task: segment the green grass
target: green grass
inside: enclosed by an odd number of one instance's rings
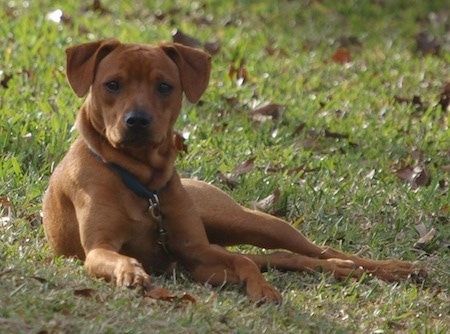
[[[0,333],[139,333],[143,332],[224,333],[301,333],[446,333],[450,325],[450,272],[449,113],[436,107],[445,82],[449,81],[450,46],[448,38],[449,6],[443,1],[240,1],[235,3],[214,0],[190,1],[119,1],[104,6],[109,12],[103,14],[85,9],[91,2],[21,1],[0,1],[0,121],[0,180],[1,218],[8,215],[7,198],[12,205],[11,218],[0,222]],[[274,208],[316,242],[374,258],[394,257],[423,263],[431,274],[423,284],[408,282],[390,284],[367,278],[359,282],[337,282],[326,274],[268,272],[265,277],[283,293],[284,305],[254,307],[237,287],[214,288],[195,284],[183,270],[166,277],[154,277],[154,282],[171,290],[177,297],[187,293],[197,299],[196,304],[181,300],[166,302],[142,298],[140,291],[122,290],[88,277],[81,264],[67,259],[55,259],[45,241],[40,221],[41,199],[54,165],[62,158],[76,134],[71,130],[80,101],[66,83],[64,48],[94,39],[114,36],[126,42],[168,42],[175,27],[202,41],[220,41],[221,51],[213,57],[213,71],[210,85],[199,106],[186,103],[176,128],[188,136],[189,153],[177,160],[179,173],[217,184],[244,205],[263,199],[279,188],[281,197]],[[423,151],[425,164],[432,178],[430,186],[414,189],[394,174],[397,169],[413,162],[412,151]],[[265,101],[286,106],[280,119],[257,124],[247,114]],[[233,190],[218,180],[217,171],[227,173],[251,157],[256,157],[254,170],[243,175]],[[415,37],[422,30],[441,38],[440,56],[424,56],[417,52]],[[419,237],[413,225],[421,223],[438,233],[423,251],[412,248]],[[238,65],[243,58],[249,77],[244,86],[229,77],[230,64]],[[341,64],[330,60],[346,38],[352,62]],[[415,94],[429,104],[418,111],[415,105],[395,103],[394,95],[411,99]],[[57,8],[70,17],[63,23],[53,23],[45,16]],[[314,171],[291,175],[286,172],[301,165]],[[345,135],[349,138],[331,138],[324,135],[325,130]],[[285,167],[267,174],[267,167]],[[91,288],[84,296],[77,291]],[[303,124],[303,131],[295,130]]]

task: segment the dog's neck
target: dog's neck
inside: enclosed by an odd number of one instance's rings
[[[169,133],[164,142],[156,147],[146,147],[130,149],[119,149],[115,148],[108,142],[106,138],[95,129],[87,118],[87,114],[83,106],[78,115],[76,125],[81,136],[90,150],[91,150],[106,163],[112,163],[118,165],[127,170],[137,178],[139,182],[151,189],[158,189],[166,185],[171,178],[174,172],[174,163],[177,155],[177,151],[173,141],[173,134]]]

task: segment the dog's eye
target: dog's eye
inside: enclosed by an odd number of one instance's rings
[[[173,89],[174,88],[170,85],[165,83],[161,83],[157,88],[158,92],[162,95],[166,95],[170,94],[170,93]]]
[[[118,92],[120,88],[120,86],[119,82],[115,81],[110,81],[106,83],[105,82],[105,86],[108,91],[114,93]]]

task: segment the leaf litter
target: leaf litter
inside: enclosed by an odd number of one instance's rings
[[[184,293],[180,296],[175,295],[171,293],[168,289],[160,287],[157,287],[144,292],[144,297],[156,300],[170,302],[182,301],[186,301],[195,304],[197,301],[197,299],[191,295],[187,293]]]
[[[226,184],[231,188],[232,188],[236,187],[238,183],[238,179],[240,175],[248,173],[254,169],[254,162],[256,158],[257,157],[252,157],[247,160],[236,165],[233,169],[231,173],[223,173],[219,171],[217,174],[218,179]]]
[[[403,166],[395,171],[395,175],[402,180],[408,182],[412,189],[416,189],[420,187],[425,187],[430,185],[432,179],[431,174],[426,166],[425,156],[424,152],[418,150],[414,150],[411,154],[412,164],[407,164]]]

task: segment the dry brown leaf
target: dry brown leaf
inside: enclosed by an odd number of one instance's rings
[[[331,58],[333,62],[342,64],[347,63],[351,61],[350,51],[344,48],[338,48],[335,53]]]
[[[304,122],[300,122],[296,127],[293,134],[296,135],[297,135],[301,134],[306,127],[306,123]]]
[[[47,283],[48,281],[47,279],[37,276],[28,276],[28,277],[37,281],[43,284]]]
[[[95,293],[96,291],[94,289],[88,288],[85,288],[81,289],[77,289],[73,291],[74,296],[83,297],[92,297]]]
[[[227,184],[230,188],[234,188],[238,183],[238,177],[243,174],[247,173],[254,169],[254,162],[256,158],[257,157],[253,157],[235,166],[231,173],[227,173],[217,172],[217,176],[219,180]]]
[[[86,10],[91,10],[98,13],[102,15],[109,14],[112,12],[103,5],[102,4],[100,0],[94,0],[92,4],[92,5],[86,7]]]
[[[408,165],[400,169],[395,172],[396,176],[405,181],[409,183],[414,190],[421,186],[426,186],[430,185],[431,181],[431,177],[425,167],[420,165],[412,167]]]
[[[418,232],[420,238],[426,235],[427,233],[427,228],[423,222],[419,222],[414,225],[415,230]]]
[[[364,44],[355,36],[345,36],[341,37],[337,40],[342,48],[359,47],[360,47]]]
[[[185,143],[185,139],[186,140],[180,133],[176,132],[175,131],[174,138],[174,144],[175,148],[178,152],[187,153],[188,153],[188,147]]]
[[[0,197],[0,215],[1,213],[0,220],[0,226],[9,224],[13,219],[13,205],[7,197]]]
[[[202,47],[202,43],[197,39],[191,36],[184,33],[180,30],[176,29],[174,33],[172,35],[172,39],[174,43],[177,43],[194,48],[198,48]]]
[[[289,170],[287,173],[288,176],[297,175],[295,174],[302,173],[303,176],[303,174],[315,172],[319,171],[319,168],[307,168],[304,166],[300,166]]]
[[[450,82],[447,82],[445,85],[443,90],[441,94],[440,95],[439,105],[440,105],[443,111],[448,111],[450,106]]]
[[[399,103],[411,104],[415,109],[417,111],[422,111],[426,110],[429,106],[429,104],[425,102],[422,101],[420,96],[416,95],[415,95],[411,98],[402,97],[398,95],[394,96],[394,102]]]
[[[329,138],[342,139],[348,139],[349,137],[349,135],[347,134],[343,134],[330,131],[327,129],[325,129],[324,132],[325,137]]]
[[[217,177],[220,181],[225,183],[228,187],[232,189],[236,187],[238,183],[238,181],[237,176],[231,173],[229,173],[225,174],[219,171],[218,173],[217,171]]]
[[[235,166],[231,174],[238,176],[249,172],[253,170],[254,166],[254,163],[256,159],[256,157],[253,157]]]
[[[422,249],[431,243],[436,234],[436,230],[433,228],[431,228],[425,235],[421,236],[417,242],[415,243],[413,247],[418,249]]]
[[[197,299],[191,295],[186,293],[185,292],[181,298],[180,298],[181,300],[190,302],[194,304],[197,302]]]
[[[12,79],[13,75],[11,74],[4,74],[0,81],[0,86],[5,89],[9,88],[9,81]]]
[[[277,188],[274,192],[274,193],[264,198],[259,201],[255,201],[251,202],[252,206],[253,206],[254,210],[264,211],[265,212],[269,212],[272,210],[279,199],[280,195],[280,190]]]
[[[284,49],[276,47],[271,46],[267,46],[265,49],[266,53],[270,56],[278,56],[287,57],[288,55],[288,54]]]
[[[145,292],[144,297],[152,298],[152,299],[171,302],[179,300],[180,301],[187,301],[192,303],[196,303],[197,302],[196,298],[189,294],[185,293],[180,297],[175,295],[171,294],[169,290],[165,288],[157,287]]]
[[[236,80],[237,84],[240,86],[247,82],[249,78],[249,75],[245,67],[245,60],[246,59],[242,58],[239,63],[239,66],[235,67],[234,63],[230,64],[230,67],[228,75],[231,80]]]
[[[173,301],[175,298],[175,296],[171,294],[169,290],[165,288],[159,287],[157,287],[150,290],[146,291],[145,292],[144,297],[148,297],[153,299],[167,301]]]
[[[257,108],[250,112],[250,117],[254,120],[260,122],[264,122],[268,120],[276,120],[280,118],[285,108],[283,105],[281,105],[274,103],[269,103]]]
[[[438,55],[440,51],[441,43],[437,38],[433,36],[426,32],[420,32],[416,37],[416,50],[422,54],[423,55]]]

